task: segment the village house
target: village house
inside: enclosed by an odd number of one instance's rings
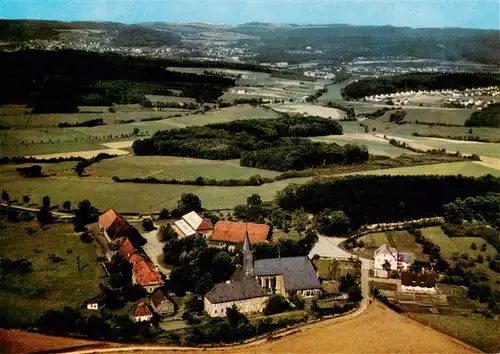
[[[384,244],[377,249],[374,254],[374,276],[379,277],[388,277],[387,270],[383,268],[385,263],[389,262],[391,271],[404,271],[408,270],[413,263],[415,258],[411,253],[398,252],[397,249],[388,246]]]
[[[417,273],[405,272],[401,274],[401,290],[409,292],[420,292],[433,293],[437,291],[436,284],[436,275],[432,273]]]
[[[154,312],[160,315],[166,316],[167,315],[171,315],[175,313],[175,306],[173,302],[167,297],[161,289],[157,289],[150,297],[150,303],[152,308]]]
[[[241,244],[244,242],[245,234],[248,233],[249,240],[250,244],[266,242],[271,235],[271,230],[270,226],[265,224],[245,223],[241,223],[225,221],[218,221],[216,224],[210,239],[210,244],[213,246],[219,246],[223,247],[225,246]]]
[[[134,323],[151,321],[153,317],[153,314],[149,308],[144,300],[140,300],[137,304],[133,312],[130,316],[131,319]]]
[[[86,309],[91,310],[99,310],[105,306],[106,302],[106,296],[103,292],[93,298],[88,300],[84,303]]]
[[[129,259],[133,266],[132,269],[132,280],[134,284],[138,284],[142,286],[147,292],[151,293],[159,287],[163,286],[164,282],[160,274],[156,270],[154,264],[149,261],[145,259],[145,257],[135,252]]]
[[[105,213],[99,216],[98,220],[98,224],[101,231],[106,238],[108,242],[111,242],[117,238],[122,237],[127,237],[134,246],[136,248],[140,247],[146,243],[146,241],[140,234],[135,227],[134,227],[127,222],[124,217],[119,214],[114,210],[110,209]]]
[[[212,235],[213,227],[212,223],[207,219],[199,215],[194,211],[193,211],[182,216],[182,218],[174,223],[173,228],[180,238],[188,236],[197,235],[202,236],[208,238]]]
[[[249,276],[246,276],[241,279],[235,280],[229,280],[223,283],[216,284],[204,297],[204,309],[211,317],[221,316],[225,316],[227,309],[235,305],[241,313],[262,312],[269,297],[255,279]]]

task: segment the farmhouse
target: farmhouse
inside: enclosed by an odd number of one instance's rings
[[[130,317],[131,317],[131,319],[134,323],[150,321],[153,317],[153,314],[149,308],[144,300],[138,302],[133,312]]]
[[[106,296],[103,292],[95,297],[86,301],[84,304],[87,310],[98,310],[104,307],[106,303]]]
[[[133,264],[132,271],[132,279],[134,284],[138,284],[145,288],[145,290],[151,293],[156,289],[162,286],[164,282],[160,275],[156,270],[154,265],[148,260],[147,260],[141,255],[137,253],[134,253],[129,260]]]
[[[261,243],[266,241],[270,237],[271,229],[269,225],[264,224],[244,223],[240,223],[225,221],[217,221],[210,240],[211,245],[216,246],[222,246],[240,244],[244,242],[245,235],[247,232],[250,243]]]
[[[262,312],[269,297],[264,291],[256,280],[250,276],[246,276],[238,280],[229,280],[223,283],[216,284],[204,297],[204,310],[212,317],[226,315],[226,310],[234,305],[243,313]]]
[[[408,272],[401,273],[401,291],[418,292],[436,292],[436,278],[435,274],[431,273],[420,273],[420,274]]]
[[[175,307],[172,301],[169,300],[161,289],[157,289],[151,296],[150,301],[153,311],[159,315],[170,315],[175,313]]]
[[[145,244],[146,241],[135,228],[126,221],[125,218],[112,209],[110,209],[105,213],[99,216],[98,220],[98,224],[101,231],[109,242],[111,242],[119,237],[127,237],[134,247],[137,248]]]
[[[212,235],[213,227],[212,223],[208,219],[204,218],[199,215],[194,211],[193,211],[182,216],[182,218],[174,223],[173,228],[176,232],[180,238],[188,236],[195,235],[203,236],[207,238]]]
[[[383,268],[387,261],[390,265],[390,270],[405,271],[413,264],[414,260],[414,256],[410,253],[406,253],[398,252],[397,249],[388,246],[384,244],[377,249],[374,254],[374,272],[375,276],[380,277],[387,277],[387,271]]]

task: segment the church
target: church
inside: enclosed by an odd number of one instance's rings
[[[211,316],[225,316],[227,309],[235,304],[242,313],[262,312],[269,297],[274,294],[279,294],[287,298],[295,294],[303,298],[314,298],[319,296],[322,292],[317,273],[311,261],[307,256],[295,257],[283,257],[257,260],[253,260],[253,253],[250,248],[248,233],[246,232],[244,237],[243,248],[243,266],[238,267],[230,280],[215,285],[204,297],[204,309]]]

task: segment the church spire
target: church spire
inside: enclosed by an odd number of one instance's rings
[[[248,232],[246,229],[244,236],[243,249],[243,269],[246,276],[253,276],[254,272],[253,257],[253,253],[250,248],[250,244]]]

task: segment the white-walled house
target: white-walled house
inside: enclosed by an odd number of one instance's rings
[[[385,272],[384,265],[387,261],[390,265],[390,270],[399,271],[407,271],[414,261],[414,256],[410,253],[398,252],[397,249],[388,246],[384,244],[377,249],[374,254],[374,267],[375,275],[380,277],[387,276]]]

